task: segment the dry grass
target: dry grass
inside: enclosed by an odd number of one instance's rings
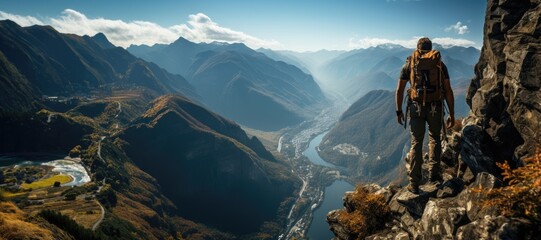
[[[26,221],[26,217],[24,213],[16,207],[13,203],[9,202],[0,202],[0,239],[50,239],[54,239],[51,231],[43,228],[33,223]]]
[[[29,184],[25,183],[24,182],[21,186],[23,190],[28,190],[49,187],[53,186],[55,182],[59,182],[62,184],[67,183],[73,181],[73,179],[71,176],[62,174],[58,174],[48,178],[33,182]]]
[[[370,193],[366,186],[358,185],[354,193],[350,198],[350,203],[354,208],[354,212],[349,212],[345,210],[340,210],[338,220],[352,235],[358,236],[354,239],[363,239],[372,234],[384,228],[386,222],[391,218],[391,213],[389,208],[385,202],[384,196],[378,194]]]
[[[0,191],[0,198],[7,199],[9,199],[15,197],[21,196],[28,193],[26,192],[14,192],[4,191]]]
[[[36,214],[43,210],[51,210],[59,212],[64,215],[69,217],[75,221],[80,225],[86,228],[91,228],[94,223],[100,218],[101,213],[101,209],[96,201],[97,200],[89,200],[89,201],[78,199],[74,201],[57,201],[47,202],[42,205],[32,205],[23,209],[32,214]]]
[[[503,170],[502,176],[508,185],[503,187],[490,190],[485,190],[488,194],[488,200],[484,201],[484,206],[498,206],[504,215],[509,216],[525,217],[537,223],[541,223],[541,148],[538,147],[534,156],[524,159],[526,165],[512,170],[507,161],[502,164],[497,163],[499,167]]]

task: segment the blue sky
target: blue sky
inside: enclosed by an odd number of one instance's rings
[[[248,1],[200,0],[166,1],[86,1],[79,0],[23,1],[0,1],[0,19],[12,19],[21,25],[42,24],[51,25],[61,32],[92,35],[102,31],[114,44],[125,47],[131,44],[140,44],[169,43],[181,36],[196,42],[226,41],[231,42],[243,42],[254,49],[260,47],[301,51],[312,51],[322,49],[334,49],[345,50],[368,47],[384,43],[393,43],[409,46],[415,43],[418,37],[427,36],[442,44],[481,47],[486,0],[347,0],[337,1],[323,0],[319,1],[299,0]]]

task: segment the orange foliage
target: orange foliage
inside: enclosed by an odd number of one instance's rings
[[[391,215],[389,207],[387,206],[383,195],[371,193],[366,186],[358,185],[355,192],[349,197],[349,203],[356,209],[352,212],[349,212],[344,209],[339,212],[338,220],[352,235],[356,235],[358,239],[363,239],[372,234],[384,228],[386,222],[390,219]]]
[[[486,206],[499,206],[503,214],[509,216],[519,216],[528,218],[537,223],[541,223],[541,149],[538,147],[534,156],[526,158],[523,162],[527,163],[523,166],[512,170],[507,161],[502,164],[497,164],[503,171],[502,175],[504,180],[509,184],[504,187],[495,189],[488,191],[488,195],[489,199],[483,204]]]
[[[54,239],[52,235],[51,231],[43,228],[33,223],[26,221],[26,217],[24,213],[16,207],[13,203],[9,202],[0,202],[0,239]]]

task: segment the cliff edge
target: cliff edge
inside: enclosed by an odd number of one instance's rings
[[[541,9],[541,0],[488,0],[484,31],[484,41],[480,59],[475,68],[475,76],[470,85],[467,96],[467,101],[471,109],[469,116],[462,121],[462,126],[448,136],[448,144],[444,144],[444,151],[442,159],[444,182],[440,187],[428,184],[421,186],[421,194],[415,195],[398,186],[380,187],[376,185],[358,186],[356,190],[344,195],[344,209],[329,212],[327,219],[336,239],[534,239],[539,236],[539,192],[541,188],[539,169],[541,154],[539,153],[541,124]],[[522,206],[532,203],[516,198],[516,194],[535,194],[527,196],[537,196],[532,205]],[[496,197],[511,196],[506,202]],[[503,206],[486,203],[491,202],[505,203]],[[519,173],[527,179],[516,180]],[[519,191],[516,187],[517,182],[523,188]],[[514,208],[514,215],[507,211]],[[525,171],[513,171],[518,168]]]

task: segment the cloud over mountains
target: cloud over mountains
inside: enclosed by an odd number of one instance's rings
[[[269,48],[273,49],[284,48],[283,44],[275,40],[262,39],[234,29],[221,26],[203,13],[192,14],[188,16],[187,22],[167,27],[148,21],[126,21],[118,19],[109,19],[100,17],[94,18],[88,17],[84,13],[71,9],[65,9],[60,16],[39,19],[35,17],[18,15],[0,11],[0,20],[7,19],[17,22],[20,26],[41,25],[50,25],[62,33],[71,33],[81,35],[94,35],[100,32],[105,34],[111,43],[125,48],[132,44],[139,45],[153,45],[157,43],[168,44],[182,37],[194,42],[226,42],[231,43],[238,42],[243,43],[252,48]],[[364,38],[350,38],[346,49],[368,48],[384,44],[395,44],[410,48],[414,48],[419,37],[415,36],[410,39]],[[432,41],[446,47],[453,46],[460,46],[465,47],[476,46],[475,42],[464,38],[436,37]],[[461,35],[469,32],[468,26],[464,25],[460,21],[455,24],[445,28],[445,32],[455,32]]]
[[[362,48],[364,49],[381,45],[386,44],[394,44],[403,46],[407,48],[416,48],[417,42],[421,36],[415,36],[410,39],[398,39],[376,38],[362,38],[358,39],[352,38],[349,40],[348,47],[353,49]],[[455,46],[459,46],[466,47],[475,46],[475,42],[465,39],[460,38],[440,37],[431,38],[432,41],[445,47]]]
[[[281,44],[274,40],[266,40],[255,37],[242,32],[221,26],[206,15],[202,13],[193,14],[189,16],[187,23],[164,27],[152,22],[146,21],[136,21],[126,22],[122,20],[118,20],[102,18],[90,18],[82,13],[72,9],[65,9],[60,16],[56,18],[38,19],[32,16],[23,16],[0,11],[0,19],[9,19],[17,23],[22,26],[39,25],[50,25],[62,33],[71,33],[81,35],[94,35],[100,32],[105,34],[111,42],[118,46],[127,47],[132,44],[140,45],[141,44],[152,45],[156,43],[170,43],[182,36],[190,41],[199,42],[211,42],[215,41],[224,42],[241,42],[253,48],[276,48]]]

